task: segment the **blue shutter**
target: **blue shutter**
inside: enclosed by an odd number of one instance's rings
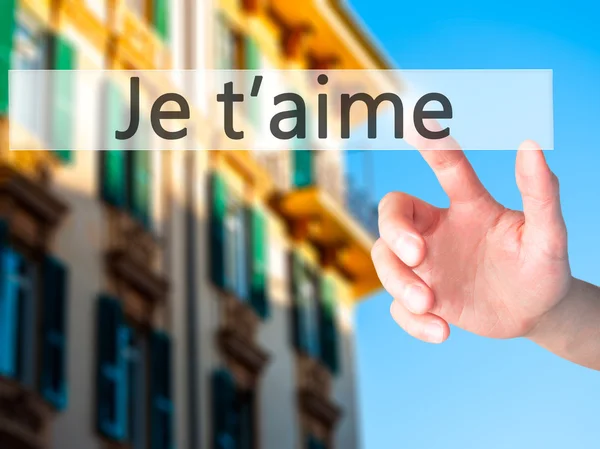
[[[171,368],[172,364],[171,355],[171,340],[164,332],[153,332],[151,338],[151,372],[150,376],[151,388],[151,449],[169,449],[173,447],[173,428],[172,424],[173,406],[171,396]]]
[[[236,420],[234,407],[235,397],[235,382],[230,372],[224,368],[213,372],[212,382],[213,428],[213,449],[235,449],[237,445],[235,432]]]
[[[325,449],[325,444],[318,439],[312,435],[309,435],[308,439],[308,443],[307,445],[308,449]]]
[[[98,326],[97,331],[98,355],[97,392],[97,422],[98,432],[107,438],[117,441],[124,441],[127,437],[127,403],[128,393],[127,364],[124,353],[129,341],[129,329],[123,325],[123,310],[119,300],[107,295],[100,295],[98,303]]]
[[[40,389],[44,398],[58,410],[64,409],[67,403],[66,348],[67,344],[66,333],[66,313],[68,274],[66,266],[60,261],[48,255],[44,260],[43,271],[43,283],[42,287],[43,309],[42,344],[42,362],[40,384]]]
[[[18,254],[9,249],[6,244],[8,233],[8,227],[6,221],[0,221],[0,375],[11,377],[15,377],[17,365],[16,360],[16,353],[18,334],[18,299],[19,287],[16,281],[20,260]]]

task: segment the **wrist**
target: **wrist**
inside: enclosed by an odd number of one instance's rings
[[[581,288],[580,283],[583,283],[578,279],[570,276],[567,283],[564,288],[562,294],[552,307],[539,316],[532,328],[523,336],[541,345],[545,337],[550,336],[555,336],[557,328],[561,325],[571,312],[573,299],[577,297],[577,291]]]
[[[563,358],[593,369],[600,370],[600,327],[598,323],[600,319],[600,288],[575,278],[572,278],[567,288],[567,293],[554,306],[541,316],[537,323],[525,337]]]

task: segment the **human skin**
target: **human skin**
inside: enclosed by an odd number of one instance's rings
[[[483,186],[464,154],[457,146],[452,150],[433,150],[421,152],[450,199],[450,208],[442,209],[400,192],[389,193],[381,201],[379,207],[379,228],[381,237],[373,247],[372,256],[378,275],[384,287],[394,299],[390,309],[394,320],[411,335],[427,342],[440,343],[448,338],[451,324],[481,336],[500,338],[526,337],[562,357],[600,371],[600,289],[572,277],[568,259],[566,226],[561,212],[558,180],[548,167],[543,152],[535,142],[525,141],[518,149],[516,164],[516,180],[523,199],[523,212],[507,209],[496,201]]]

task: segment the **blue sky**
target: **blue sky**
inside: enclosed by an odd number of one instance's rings
[[[449,341],[439,347],[418,342],[398,328],[389,315],[390,296],[382,293],[359,305],[357,318],[359,388],[364,449],[499,448],[600,448],[600,374],[566,362],[525,340],[498,341],[472,336],[453,327]],[[351,4],[381,42],[399,68],[414,69],[474,68],[478,69],[549,68],[554,70],[555,150],[547,155],[550,165],[560,178],[564,214],[568,225],[571,265],[575,276],[600,285],[600,137],[600,5],[596,2],[533,2],[506,0],[502,2],[401,2],[393,0],[351,0]],[[430,170],[415,151],[375,152],[373,160],[376,175],[375,192],[378,199],[391,190],[402,190],[442,207],[448,202]],[[500,201],[511,208],[522,208],[514,177],[515,151],[467,153],[484,183]]]

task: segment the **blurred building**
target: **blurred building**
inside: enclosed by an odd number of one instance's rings
[[[372,221],[356,219],[348,210],[343,151],[312,152],[190,151],[175,147],[172,151],[8,151],[8,69],[107,69],[314,68],[318,69],[387,68],[387,63],[339,0],[306,1],[278,0],[0,0],[0,449],[190,448],[238,449],[357,448],[360,440],[357,413],[353,319],[355,303],[380,287],[370,261]],[[69,146],[99,138],[98,124],[109,126],[125,112],[120,92],[84,92],[63,85],[65,95],[87,113],[79,118],[60,105],[37,105],[35,91],[30,96],[32,109],[43,109],[41,119],[28,120],[22,134],[33,140],[49,133]],[[189,130],[206,144],[218,123],[205,108],[209,88],[194,91],[195,105],[207,119]],[[357,195],[352,210],[373,212],[372,205]]]

